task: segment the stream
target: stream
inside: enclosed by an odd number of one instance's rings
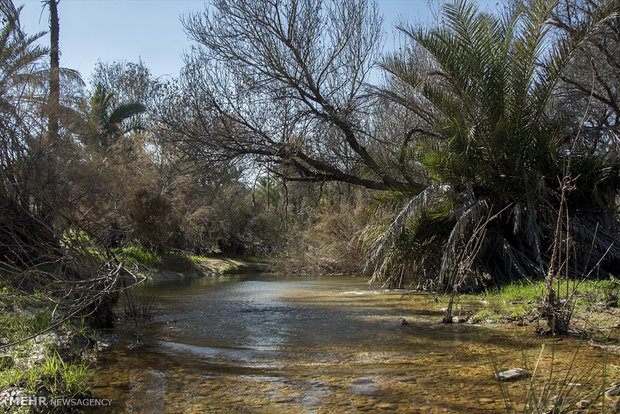
[[[293,278],[258,275],[245,275],[170,281],[153,281],[134,289],[134,298],[148,297],[154,304],[154,317],[140,328],[144,341],[136,347],[132,321],[122,321],[115,331],[116,339],[109,349],[100,353],[92,391],[94,397],[113,399],[109,412],[163,413],[246,412],[274,413],[369,412],[447,412],[492,413],[504,411],[504,403],[498,382],[493,378],[492,360],[501,368],[522,367],[524,349],[531,358],[537,358],[543,342],[554,353],[546,352],[542,366],[553,358],[557,365],[567,365],[581,345],[576,369],[582,372],[605,356],[603,351],[571,339],[540,339],[533,334],[533,327],[502,325],[440,324],[442,314],[432,296],[404,291],[381,291],[368,287],[365,278]],[[523,381],[506,385],[511,393],[523,389]]]

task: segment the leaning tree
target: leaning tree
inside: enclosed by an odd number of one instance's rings
[[[173,91],[161,105],[159,117],[171,139],[177,143],[181,151],[214,161],[259,162],[287,179],[312,182],[341,181],[381,190],[392,188],[422,188],[419,184],[385,168],[384,158],[392,156],[392,143],[379,140],[367,123],[374,99],[366,83],[379,55],[381,20],[373,3],[369,0],[343,1],[330,0],[322,1],[216,0],[206,11],[189,16],[183,22],[189,36],[196,42],[187,57],[178,90]]]

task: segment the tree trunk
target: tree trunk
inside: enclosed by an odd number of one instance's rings
[[[60,95],[59,62],[59,22],[57,6],[60,0],[45,0],[50,10],[50,36],[51,40],[50,49],[49,95],[48,100],[48,132],[50,145],[55,146],[58,140],[59,126],[59,118],[58,114]]]

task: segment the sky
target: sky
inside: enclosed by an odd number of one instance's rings
[[[61,0],[59,4],[61,66],[78,70],[87,83],[97,62],[129,61],[136,62],[141,59],[156,77],[176,77],[183,65],[183,53],[189,50],[192,43],[184,31],[179,17],[205,10],[205,0]],[[396,23],[405,22],[416,24],[427,24],[433,21],[433,13],[428,0],[377,0],[379,11],[384,17],[386,48],[391,49],[399,40],[393,28]],[[48,11],[42,9],[41,0],[13,0],[16,6],[25,6],[21,14],[21,26],[30,34],[48,30]],[[478,0],[480,7],[492,11],[497,8],[497,0]],[[49,45],[49,37],[45,36],[42,41],[45,45]],[[430,4],[437,4],[439,0],[430,0]]]

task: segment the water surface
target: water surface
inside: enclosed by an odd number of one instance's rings
[[[368,287],[363,279],[311,278],[307,279],[258,276],[230,276],[224,278],[153,282],[138,289],[134,295],[154,297],[155,315],[148,325],[142,327],[143,343],[136,347],[133,326],[127,321],[117,328],[118,339],[109,350],[101,353],[92,395],[115,400],[111,412],[177,413],[208,412],[310,413],[378,411],[491,413],[501,411],[504,405],[490,362],[491,357],[502,367],[522,366],[522,350],[539,351],[541,340],[532,334],[532,329],[511,326],[441,325],[442,314],[432,296],[399,291],[382,292]],[[570,361],[578,345],[577,340],[546,340],[554,349],[554,360]],[[589,347],[580,364],[588,367],[604,354],[598,349]],[[509,387],[516,392],[523,386],[512,383]],[[405,318],[409,325],[402,325],[401,318]]]

